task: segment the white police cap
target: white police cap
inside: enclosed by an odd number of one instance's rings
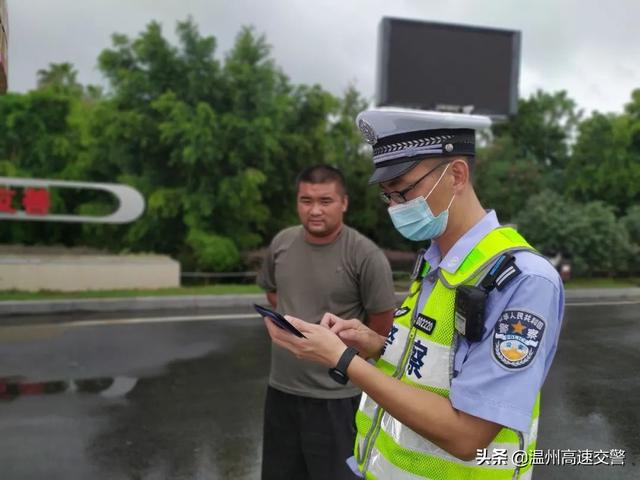
[[[374,171],[369,180],[369,184],[385,182],[404,174],[424,159],[433,156],[475,156],[475,130],[488,127],[491,122],[488,117],[475,115],[416,110],[386,107],[362,111],[356,118],[356,123],[366,141],[373,146]]]

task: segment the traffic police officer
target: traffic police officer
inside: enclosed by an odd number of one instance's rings
[[[367,478],[496,479],[531,478],[531,454],[536,442],[541,388],[555,354],[565,301],[562,284],[556,270],[513,229],[500,226],[494,211],[484,211],[471,184],[475,150],[475,130],[488,125],[488,119],[478,116],[383,108],[362,112],[357,119],[358,127],[373,148],[374,171],[369,183],[378,184],[395,228],[406,238],[416,241],[432,240],[428,249],[420,253],[409,295],[395,312],[392,330],[385,339],[355,320],[345,320],[327,313],[319,326],[287,317],[307,338],[297,338],[265,322],[273,341],[302,358],[328,365],[330,374],[338,381],[350,379],[364,391],[356,418],[357,436],[353,457],[348,460],[354,472]]]

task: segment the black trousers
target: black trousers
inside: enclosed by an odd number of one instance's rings
[[[355,414],[359,405],[360,395],[343,399],[318,399],[291,395],[268,386],[265,406],[263,439],[262,480],[352,480],[357,478],[346,464],[346,459],[353,455],[353,447],[355,439]]]

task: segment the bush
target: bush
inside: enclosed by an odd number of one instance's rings
[[[517,213],[522,210],[528,198],[541,190],[544,183],[543,168],[532,158],[519,156],[520,153],[512,140],[508,137],[498,139],[488,147],[478,149],[476,175],[474,182],[476,191],[483,204],[490,208],[494,208],[499,218],[503,221],[511,221]]]
[[[637,205],[630,208],[622,219],[622,221],[627,229],[629,233],[631,241],[636,244],[640,244],[640,205]]]
[[[631,243],[629,233],[624,223],[616,218],[612,207],[601,202],[592,202],[584,204],[578,204],[571,202],[554,192],[546,191],[529,198],[524,209],[516,215],[515,220],[521,233],[543,254],[548,255],[559,253],[571,260],[574,275],[581,276],[628,274],[633,270],[632,264],[638,248]]]
[[[221,236],[204,232],[196,229],[192,229],[187,236],[187,243],[192,250],[199,269],[216,272],[231,271],[236,268],[241,264],[241,257],[237,248],[231,239]]]
[[[622,219],[622,222],[629,233],[630,239],[636,252],[631,263],[631,267],[634,274],[640,274],[640,206],[637,205],[630,208]]]

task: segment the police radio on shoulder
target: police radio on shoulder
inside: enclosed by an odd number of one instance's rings
[[[456,288],[455,305],[455,327],[459,334],[463,336],[470,342],[477,342],[481,340],[485,332],[484,321],[486,304],[489,293],[495,288],[501,290],[514,278],[521,272],[515,264],[515,257],[510,253],[506,253],[500,256],[480,283],[480,287],[471,285],[463,285]]]

